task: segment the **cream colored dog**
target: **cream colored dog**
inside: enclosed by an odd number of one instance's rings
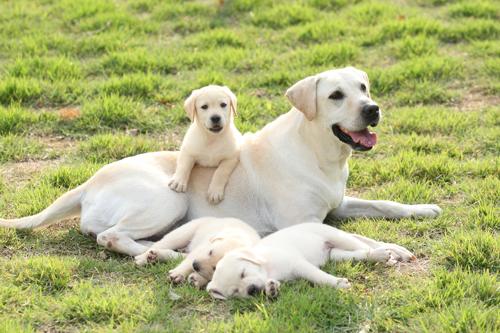
[[[338,278],[318,269],[330,259],[335,261],[348,260],[366,260],[393,264],[397,261],[408,261],[414,258],[413,254],[399,245],[380,242],[354,234],[348,233],[324,224],[312,223],[304,223],[280,230],[264,238],[254,246],[229,252],[218,263],[211,282],[207,285],[207,289],[214,298],[225,299],[231,297],[247,297],[263,291],[270,297],[276,297],[281,281],[303,278],[313,283],[339,288],[347,288],[351,286],[346,278]]]
[[[370,95],[368,78],[365,72],[349,67],[324,72],[299,81],[286,92],[293,106],[289,112],[285,113],[254,134],[245,135],[240,146],[240,161],[232,173],[226,186],[224,200],[217,205],[211,205],[206,199],[206,191],[214,174],[215,168],[194,167],[190,176],[189,187],[186,193],[178,193],[167,188],[177,165],[178,152],[160,152],[143,154],[123,159],[103,167],[84,184],[64,194],[46,209],[35,215],[12,220],[0,220],[0,227],[31,228],[45,226],[67,217],[81,215],[80,227],[83,233],[96,236],[98,244],[110,250],[134,256],[144,253],[150,246],[141,240],[156,235],[162,236],[177,224],[206,216],[240,218],[262,235],[306,221],[321,223],[328,214],[338,219],[360,217],[397,219],[406,217],[435,218],[442,211],[437,205],[429,204],[408,205],[390,201],[366,200],[345,196],[347,178],[349,173],[348,160],[353,149],[367,149],[375,143],[375,136],[366,127],[376,124],[380,117],[380,111]]]
[[[195,164],[207,167],[217,167],[208,188],[208,198],[209,202],[216,204],[223,200],[225,187],[228,179],[238,162],[239,154],[239,142],[241,134],[234,125],[233,117],[236,113],[237,103],[236,96],[225,86],[210,85],[200,89],[194,90],[185,102],[184,108],[192,122],[182,142],[175,172],[169,183],[169,187],[178,192],[186,192],[191,171]]]
[[[261,239],[256,231],[241,220],[230,218],[215,218],[207,217],[197,219],[185,224],[169,233],[144,253],[135,257],[136,264],[141,265],[157,261],[164,261],[182,256],[182,254],[174,250],[185,249],[188,254],[184,260],[175,268],[168,273],[173,283],[182,283],[188,276],[188,281],[199,288],[203,287],[211,279],[217,263],[227,252],[239,248],[253,245]]]

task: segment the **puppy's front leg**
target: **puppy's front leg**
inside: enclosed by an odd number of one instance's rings
[[[208,190],[208,199],[211,204],[216,204],[223,200],[224,196],[224,189],[231,174],[238,163],[239,159],[237,157],[232,159],[222,160],[214,173],[210,184]]]
[[[331,286],[335,288],[348,288],[351,286],[347,279],[343,278],[339,278],[329,274],[323,271],[317,267],[310,263],[304,260],[300,260],[294,264],[294,272],[295,276],[299,278],[303,278],[315,284]]]
[[[184,282],[184,281],[189,274],[193,272],[192,263],[193,265],[193,259],[191,255],[189,254],[178,266],[173,269],[169,271],[169,277],[172,282],[177,284],[180,283]]]
[[[188,277],[188,282],[192,285],[199,289],[201,289],[205,287],[208,283],[209,281],[198,273],[196,272],[192,272]]]
[[[191,155],[181,152],[178,157],[176,169],[174,174],[168,185],[173,190],[177,192],[184,192],[187,190],[187,186],[189,179],[191,171],[195,163],[195,159]]]

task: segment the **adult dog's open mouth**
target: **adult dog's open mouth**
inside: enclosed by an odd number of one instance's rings
[[[376,133],[370,131],[366,128],[362,130],[358,131],[350,131],[336,124],[332,125],[332,130],[335,136],[341,141],[351,146],[353,150],[360,151],[366,151],[371,149],[375,145],[377,141],[377,137]]]

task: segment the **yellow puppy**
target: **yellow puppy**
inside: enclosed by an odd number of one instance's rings
[[[236,113],[236,97],[229,88],[222,86],[210,85],[200,89],[194,90],[185,102],[184,107],[192,122],[182,142],[175,172],[168,186],[176,192],[186,192],[191,170],[195,164],[207,167],[218,167],[213,175],[208,190],[208,199],[210,203],[216,204],[223,200],[224,194],[224,189],[229,177],[237,164],[239,159],[239,141],[242,135],[236,128],[233,121],[233,117]]]

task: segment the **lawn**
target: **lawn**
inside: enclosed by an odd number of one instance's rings
[[[283,92],[300,78],[331,68],[352,65],[367,71],[371,78],[372,96],[382,108],[385,117],[377,128],[379,143],[370,153],[353,153],[348,193],[365,198],[439,204],[445,212],[437,219],[391,221],[376,219],[340,221],[326,220],[342,229],[409,247],[418,257],[417,262],[394,267],[365,263],[328,264],[326,271],[350,279],[354,288],[344,291],[312,286],[302,280],[285,284],[277,301],[260,298],[220,302],[189,286],[172,287],[165,275],[177,262],[138,268],[130,258],[105,251],[79,232],[77,218],[35,231],[0,230],[0,332],[112,332],[360,332],[499,332],[500,204],[500,2],[424,0],[388,1],[308,0],[299,1],[235,0],[217,1],[105,0],[5,0],[0,2],[0,217],[20,217],[40,211],[61,194],[88,179],[102,164],[142,152],[177,148],[189,123],[181,105],[191,90],[210,83],[226,84],[239,96],[237,125],[242,132],[255,131],[290,108]]]

